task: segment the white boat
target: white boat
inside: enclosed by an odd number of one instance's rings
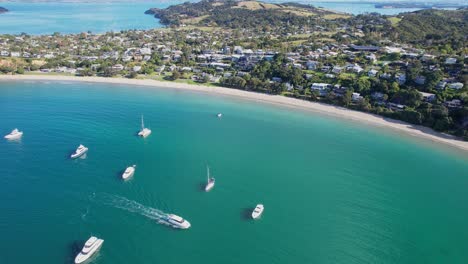
[[[23,133],[22,131],[19,131],[16,127],[12,132],[4,137],[6,139],[11,140],[20,139],[22,137]]]
[[[138,136],[145,138],[150,135],[152,131],[149,129],[144,127],[144,121],[143,116],[142,114],[141,121],[141,129],[138,134]]]
[[[102,239],[98,239],[97,237],[91,236],[86,242],[80,253],[76,256],[75,260],[75,264],[80,264],[86,261],[95,253],[96,253],[103,243],[105,241]]]
[[[75,153],[71,154],[70,158],[71,157],[73,159],[80,157],[86,153],[87,153],[88,149],[88,148],[81,144],[80,144],[78,148],[76,149]]]
[[[205,187],[205,191],[207,192],[209,191],[214,187],[215,183],[215,178],[210,177],[210,171],[208,165],[207,167],[207,185]]]
[[[252,214],[252,218],[255,219],[259,218],[262,214],[264,210],[264,208],[263,204],[257,204],[257,205],[253,211]]]
[[[185,229],[186,229],[190,228],[191,224],[186,220],[179,216],[172,214],[168,214],[158,221],[160,223],[169,225],[174,228]]]
[[[127,167],[123,174],[122,173],[122,178],[125,180],[133,176],[135,172],[136,165],[132,165],[134,166]]]
[[[222,113],[218,113],[217,116],[219,118],[223,117],[222,116]]]

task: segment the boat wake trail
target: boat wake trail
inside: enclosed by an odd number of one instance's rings
[[[136,213],[159,222],[164,218],[167,214],[160,210],[147,206],[145,206],[139,203],[120,196],[114,195],[107,195],[103,202],[108,205],[134,213]]]

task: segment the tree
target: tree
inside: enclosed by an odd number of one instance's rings
[[[371,84],[368,78],[366,77],[363,77],[359,78],[356,84],[356,88],[358,92],[365,94],[366,94],[370,91],[371,85]]]
[[[181,74],[176,70],[175,69],[172,73],[171,77],[172,78],[170,79],[174,81],[180,78],[181,76]]]
[[[406,109],[399,113],[401,114],[400,115],[401,119],[407,122],[414,124],[421,124],[422,120],[422,116],[421,113],[418,112],[413,109],[409,108]]]

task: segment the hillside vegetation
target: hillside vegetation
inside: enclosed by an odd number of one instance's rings
[[[266,25],[275,27],[288,24],[297,25],[305,24],[310,17],[324,17],[338,14],[333,12],[317,8],[307,5],[292,3],[274,4],[255,1],[227,1],[203,0],[196,3],[191,3],[187,2],[183,4],[171,6],[165,9],[152,8],[145,13],[151,14],[158,18],[162,24],[176,26],[183,24],[189,24],[203,26],[216,26],[232,28],[248,28]],[[347,16],[341,14],[340,16]]]
[[[390,19],[394,24],[394,31],[391,33],[394,38],[409,43],[431,45],[441,43],[449,43],[455,48],[465,45],[468,35],[468,9],[463,9],[461,10],[425,10],[409,13],[405,13]]]

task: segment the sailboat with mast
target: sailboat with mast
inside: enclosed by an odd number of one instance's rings
[[[150,135],[152,131],[144,126],[144,119],[142,114],[141,119],[141,131],[139,131],[138,136],[145,138]]]
[[[215,178],[211,177],[210,176],[210,170],[208,166],[207,167],[207,184],[205,188],[206,193],[207,192],[209,191],[214,187],[215,183]]]

